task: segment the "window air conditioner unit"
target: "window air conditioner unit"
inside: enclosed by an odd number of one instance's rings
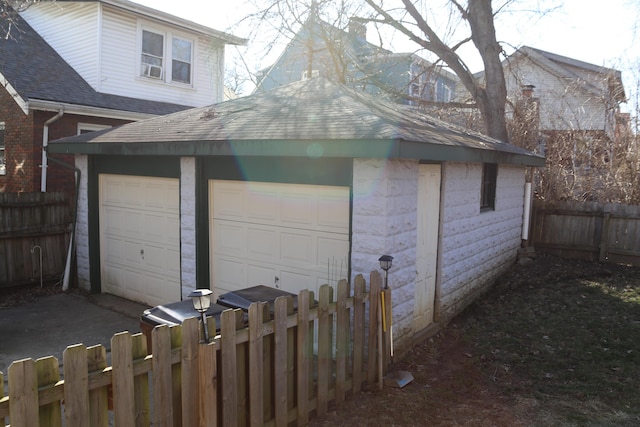
[[[162,77],[162,67],[154,65],[148,64],[143,64],[143,75],[146,77],[161,79]]]
[[[308,71],[308,70],[303,71],[302,74],[302,80],[306,80],[310,78],[314,78],[319,77],[319,70],[315,69],[317,70],[312,70],[311,75],[310,77]]]

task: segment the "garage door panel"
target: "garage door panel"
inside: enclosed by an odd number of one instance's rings
[[[305,287],[317,291],[317,282],[328,283],[331,278],[334,284],[341,278],[346,278],[348,274],[350,194],[348,187],[339,187],[230,181],[210,181],[211,266],[211,275],[214,287],[225,286],[225,290],[235,290],[259,284],[275,286],[276,279],[279,287],[296,293]]]
[[[103,174],[100,178],[100,204],[101,278],[103,291],[152,305],[162,304],[174,301],[180,298],[180,268],[179,179],[113,175]]]
[[[308,265],[314,262],[313,249],[314,241],[313,236],[299,233],[292,233],[282,232],[280,246],[281,262],[284,263],[300,263]]]

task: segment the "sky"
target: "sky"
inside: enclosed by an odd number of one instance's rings
[[[522,12],[502,16],[496,23],[497,39],[504,42],[506,53],[511,53],[510,47],[526,45],[586,62],[621,70],[628,96],[640,78],[640,24],[640,5],[634,0],[520,0]],[[248,37],[248,33],[239,29],[230,29],[239,20],[247,14],[247,8],[243,7],[244,0],[131,0],[137,3],[163,11],[221,31],[228,31],[239,37]],[[280,52],[276,51],[268,58],[260,58],[258,53],[250,52],[249,61],[265,67],[275,60]],[[415,45],[398,36],[394,38],[392,49],[399,52],[413,50]],[[545,15],[532,15],[526,10],[540,10],[540,3],[544,6],[551,4],[560,6]],[[474,72],[481,70],[481,63],[474,54],[463,58]],[[422,0],[426,3],[432,4],[431,0]]]

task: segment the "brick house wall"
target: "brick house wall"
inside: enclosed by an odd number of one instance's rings
[[[42,141],[45,122],[55,116],[57,112],[39,111],[31,111],[26,115],[7,91],[0,89],[0,121],[5,122],[5,145],[6,175],[0,175],[0,192],[41,192],[42,160]],[[70,114],[64,114],[49,126],[49,141],[75,135],[78,131],[78,124],[83,123],[110,126],[116,126],[130,122],[125,120],[112,119]],[[49,162],[47,172],[47,192],[63,192],[68,195],[68,200],[73,200],[75,189],[74,171],[53,162]],[[55,158],[73,166],[74,162],[73,155],[54,155]]]

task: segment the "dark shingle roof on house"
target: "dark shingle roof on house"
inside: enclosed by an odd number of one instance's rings
[[[544,164],[544,158],[527,151],[474,132],[448,124],[405,106],[386,102],[323,78],[316,78],[295,83],[272,90],[206,107],[198,108],[133,123],[109,130],[67,138],[49,144],[51,151],[102,154],[245,155],[277,156],[320,155],[328,157],[380,157],[413,158],[441,161],[474,161],[521,164],[540,166]]]
[[[12,23],[7,20],[0,22],[0,56],[0,73],[24,101],[40,100],[138,113],[161,115],[183,110],[191,107],[182,105],[100,93],[96,91],[22,18],[17,13]],[[4,37],[9,31],[10,37]]]

